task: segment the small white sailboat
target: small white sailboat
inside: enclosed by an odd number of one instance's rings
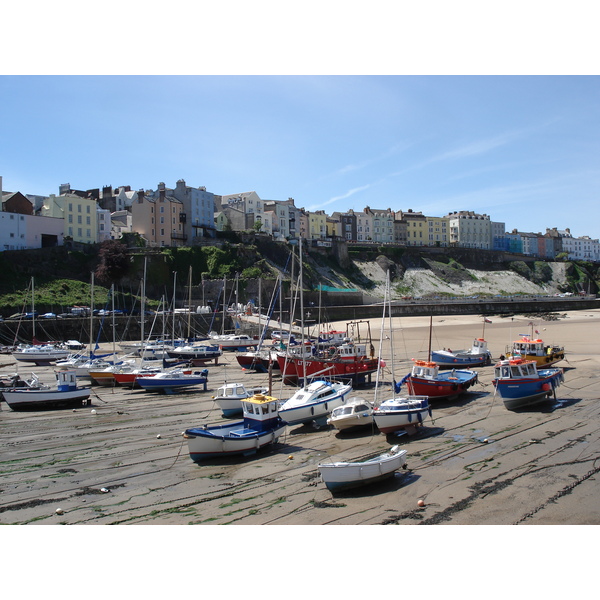
[[[319,463],[318,468],[321,478],[329,490],[334,494],[371,484],[393,477],[398,469],[405,467],[407,451],[402,449],[396,444],[386,452],[363,460],[350,462],[342,461],[327,463]]]
[[[403,433],[414,434],[428,416],[432,417],[428,397],[423,395],[400,395],[400,389],[403,382],[396,382],[393,370],[394,366],[393,333],[389,303],[390,295],[389,291],[390,281],[388,271],[386,282],[386,296],[384,300],[384,309],[380,339],[380,356],[381,354],[381,345],[384,338],[384,329],[386,310],[390,321],[389,326],[389,334],[393,382],[392,387],[392,396],[379,403],[377,399],[381,385],[379,381],[381,366],[378,371],[375,393],[375,405],[373,415],[374,421],[380,432],[385,434],[398,432]]]

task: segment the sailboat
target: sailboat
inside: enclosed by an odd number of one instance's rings
[[[383,341],[386,312],[388,312],[389,326],[389,335],[391,358],[391,366],[393,381],[391,397],[379,402],[378,397],[380,389],[381,365],[377,373],[373,417],[375,424],[381,433],[387,434],[399,432],[413,435],[422,426],[426,418],[432,416],[428,397],[424,395],[400,395],[401,383],[397,383],[394,374],[394,366],[395,362],[393,342],[393,329],[391,319],[389,270],[387,274],[380,341],[380,355]]]
[[[34,279],[32,276],[31,280],[32,336],[32,345],[18,346],[16,350],[11,353],[15,360],[22,362],[30,362],[36,365],[48,365],[59,360],[67,358],[71,352],[69,349],[57,344],[42,344],[36,339],[35,298]]]

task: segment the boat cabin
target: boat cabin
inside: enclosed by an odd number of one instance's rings
[[[76,370],[62,370],[57,372],[56,371],[56,376],[58,384],[58,391],[65,391],[75,389],[77,388]]]
[[[520,359],[512,359],[510,360],[504,360],[498,363],[495,367],[495,379],[506,379],[529,378],[538,376],[536,361],[527,361]]]
[[[343,416],[350,416],[354,414],[367,413],[371,410],[371,406],[365,402],[364,403],[360,403],[344,405],[338,407],[333,410],[331,415],[331,419],[340,418]]]
[[[244,384],[240,383],[229,383],[231,384],[226,384],[218,388],[216,393],[215,398],[227,398],[248,397],[249,395],[245,388]]]
[[[254,394],[253,396],[242,400],[242,404],[244,420],[244,430],[251,430],[255,432],[272,429],[275,423],[279,418],[278,405],[280,401],[276,398],[262,394]]]
[[[334,357],[339,358],[342,360],[350,360],[366,358],[367,354],[366,344],[345,343],[340,345],[332,348],[334,349],[333,353]]]
[[[327,343],[336,345],[344,343],[349,341],[346,331],[330,330],[326,331],[319,332],[318,341],[322,343]]]
[[[432,379],[436,377],[438,373],[439,369],[437,365],[433,362],[420,360],[416,360],[413,366],[411,375],[414,377],[419,377],[423,378]]]
[[[472,346],[471,351],[474,354],[482,354],[486,352],[487,352],[487,342],[482,338],[476,338],[473,342]]]

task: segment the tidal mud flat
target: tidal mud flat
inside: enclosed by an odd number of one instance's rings
[[[563,313],[553,320],[524,316],[492,317],[483,334],[495,360],[520,333],[528,333],[530,321],[545,342],[565,345],[566,359],[556,365],[565,369],[564,383],[557,391],[557,401],[521,412],[508,412],[492,387],[493,366],[478,368],[479,382],[457,401],[432,401],[433,416],[415,436],[386,436],[370,428],[348,433],[305,425],[288,427],[278,444],[253,456],[211,460],[200,466],[192,462],[181,434],[187,427],[224,422],[212,395],[223,381],[240,381],[251,387],[268,384],[268,376],[241,370],[233,352],[224,354],[218,365],[209,365],[208,392],[187,392],[168,396],[123,388],[93,387],[92,405],[74,409],[16,412],[1,403],[0,524],[155,525],[219,524],[248,525],[367,525],[519,525],[591,525],[600,523],[599,485],[600,457],[600,358],[597,339],[600,333],[600,310]],[[408,453],[406,469],[387,481],[333,497],[319,478],[317,464],[327,459],[356,460],[399,443]],[[429,318],[394,318],[394,375],[398,381],[410,370],[411,358],[426,358],[429,338]],[[432,347],[469,347],[474,337],[482,337],[481,317],[433,317]],[[391,350],[382,341],[382,357],[388,364],[381,377],[385,383],[377,398],[381,401],[391,392]],[[296,390],[273,375],[272,395],[285,399]],[[53,381],[53,368],[18,366],[21,374],[36,372],[44,382]],[[353,396],[374,399],[375,383],[354,390]],[[2,356],[0,364],[3,373],[15,372],[15,364],[10,356]],[[372,319],[371,330],[376,338],[381,324]]]

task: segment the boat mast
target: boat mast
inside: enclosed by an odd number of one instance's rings
[[[379,348],[379,357],[376,376],[376,380],[374,398],[373,405],[378,407],[377,401],[379,386],[379,382],[382,365],[382,350],[384,334],[386,309],[387,305],[387,299],[389,291],[389,269],[386,273],[386,285],[384,294],[383,309],[381,324]],[[390,319],[390,344],[392,351],[392,355],[391,359],[392,365],[392,382],[394,378],[393,367],[393,345],[392,341],[391,318]],[[394,385],[393,381],[392,385]]]
[[[192,290],[192,269],[191,264],[189,268],[188,285],[188,319],[187,336],[188,342],[190,341],[191,323],[191,310],[192,302],[191,304]]]
[[[90,347],[89,354],[91,360],[93,357],[93,321],[94,299],[94,274],[92,271],[91,275],[90,298],[90,336],[89,349]]]
[[[429,336],[428,356],[428,361],[431,361],[431,352],[432,332],[432,315],[430,315],[430,319]]]
[[[31,280],[32,298],[32,341],[35,345],[36,336],[35,329],[35,302],[34,283],[34,279],[32,276]]]
[[[141,320],[140,324],[141,330],[141,342],[142,350],[145,342],[144,334],[145,335],[144,327],[145,317],[145,304],[146,282],[147,258],[145,255],[144,260],[144,267],[142,284],[141,305]]]
[[[115,324],[115,311],[114,307],[115,303],[114,296],[114,282],[111,287],[112,312],[112,323],[113,357],[113,361],[117,360],[116,359],[116,342],[115,335],[116,337]]]
[[[172,308],[172,345],[175,346],[175,340],[176,318],[176,314],[175,310],[176,306],[175,304],[176,300],[176,285],[177,273],[178,272],[174,271],[173,295]]]
[[[299,265],[300,309],[301,344],[302,352],[304,352],[305,335],[304,328],[304,315],[303,292],[303,275],[302,252],[302,238],[300,235],[299,242]],[[303,355],[302,358],[302,377],[303,381],[302,386],[306,386],[306,362]]]
[[[223,305],[222,326],[222,335],[224,335],[225,320],[226,310],[226,276],[224,276],[223,281]]]

